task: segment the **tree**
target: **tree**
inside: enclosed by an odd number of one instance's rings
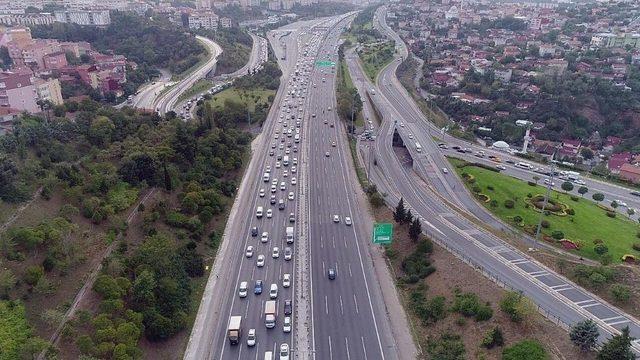
[[[634,353],[630,350],[631,342],[633,339],[629,334],[629,327],[622,328],[621,334],[612,336],[613,337],[603,344],[597,356],[597,360],[631,360],[635,359]]]
[[[602,243],[599,243],[594,246],[594,252],[601,256],[607,253],[608,251],[608,247]]]
[[[404,222],[410,224],[412,223],[414,219],[413,214],[412,214],[410,209],[408,209],[405,216]]]
[[[605,197],[604,194],[600,193],[595,193],[592,195],[592,199],[595,201],[599,202],[603,201]]]
[[[547,353],[543,346],[536,340],[527,340],[529,339],[518,342],[509,347],[504,349],[502,355],[502,360],[546,360],[549,358]]]
[[[588,188],[584,186],[582,186],[578,188],[578,193],[582,196],[588,192]]]
[[[534,175],[533,178],[534,182],[537,184],[540,179],[540,177],[536,175]]]
[[[627,286],[620,284],[612,284],[610,290],[611,294],[614,298],[615,300],[619,302],[625,303],[630,300],[631,294],[630,290]]]
[[[409,231],[409,236],[414,242],[418,240],[420,235],[422,231],[421,224],[418,218],[414,218],[414,219],[410,226]]]
[[[619,205],[617,201],[615,200],[610,203],[612,204],[610,204],[613,209],[619,208],[618,207]]]
[[[596,346],[599,335],[599,331],[595,322],[590,319],[586,319],[588,320],[581,321],[573,325],[570,331],[570,340],[583,351],[588,351],[592,349]]]
[[[594,155],[594,153],[590,148],[584,147],[582,147],[580,152],[582,157],[586,160],[590,160],[593,159]]]
[[[635,214],[635,210],[632,208],[627,208],[627,213],[629,218],[633,215]]]
[[[397,223],[402,223],[406,217],[406,210],[404,206],[404,202],[403,198],[401,198],[398,203],[393,215],[396,222]]]
[[[574,186],[571,182],[567,181],[566,181],[562,183],[561,187],[565,192],[569,192],[573,190]]]

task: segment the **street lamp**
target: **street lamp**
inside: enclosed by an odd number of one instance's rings
[[[541,230],[541,226],[543,218],[550,194],[553,183],[553,179],[555,172],[555,167],[554,158],[556,154],[559,149],[559,146],[555,148],[555,149],[551,157],[551,167],[549,180],[543,203],[535,236],[533,249],[537,251],[537,247]]]

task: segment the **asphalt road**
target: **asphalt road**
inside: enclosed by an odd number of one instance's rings
[[[387,194],[386,201],[393,207],[402,195],[414,214],[420,215],[425,232],[433,239],[501,285],[521,292],[539,306],[542,313],[562,326],[566,326],[589,317],[597,322],[605,338],[628,325],[633,336],[638,338],[640,334],[640,325],[636,319],[608,304],[509,245],[468,219],[469,215],[482,219],[488,215],[473,199],[456,176],[441,171],[448,163],[432,138],[430,131],[422,126],[428,123],[394,76],[398,62],[394,62],[380,73],[377,84],[381,87],[370,83],[362,73],[351,74],[362,96],[366,89],[375,88],[376,94],[372,98],[384,118],[375,142],[361,143],[362,154],[366,157],[369,150],[374,153],[375,165],[371,167],[370,175],[380,191]],[[407,145],[408,155],[414,160],[401,162],[392,144],[393,134],[397,130]],[[378,13],[377,19],[382,30],[393,35],[384,23],[384,6]],[[406,56],[406,50],[402,44],[397,42],[400,56]],[[423,149],[420,153],[416,151],[415,141],[419,141]],[[352,64],[349,68],[358,72],[360,68]],[[416,140],[408,138],[408,131],[412,132]],[[634,348],[638,349],[638,341],[633,341]],[[406,125],[401,128],[400,122]]]

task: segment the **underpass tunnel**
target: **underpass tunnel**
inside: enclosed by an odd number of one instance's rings
[[[414,161],[408,149],[405,144],[404,140],[397,130],[395,128],[393,135],[392,144],[394,153],[404,167],[405,166],[413,169]]]

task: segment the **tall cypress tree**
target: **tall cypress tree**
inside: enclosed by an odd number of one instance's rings
[[[398,223],[402,223],[404,220],[406,216],[406,210],[404,206],[404,203],[403,198],[401,198],[395,210],[394,215],[394,220]]]

